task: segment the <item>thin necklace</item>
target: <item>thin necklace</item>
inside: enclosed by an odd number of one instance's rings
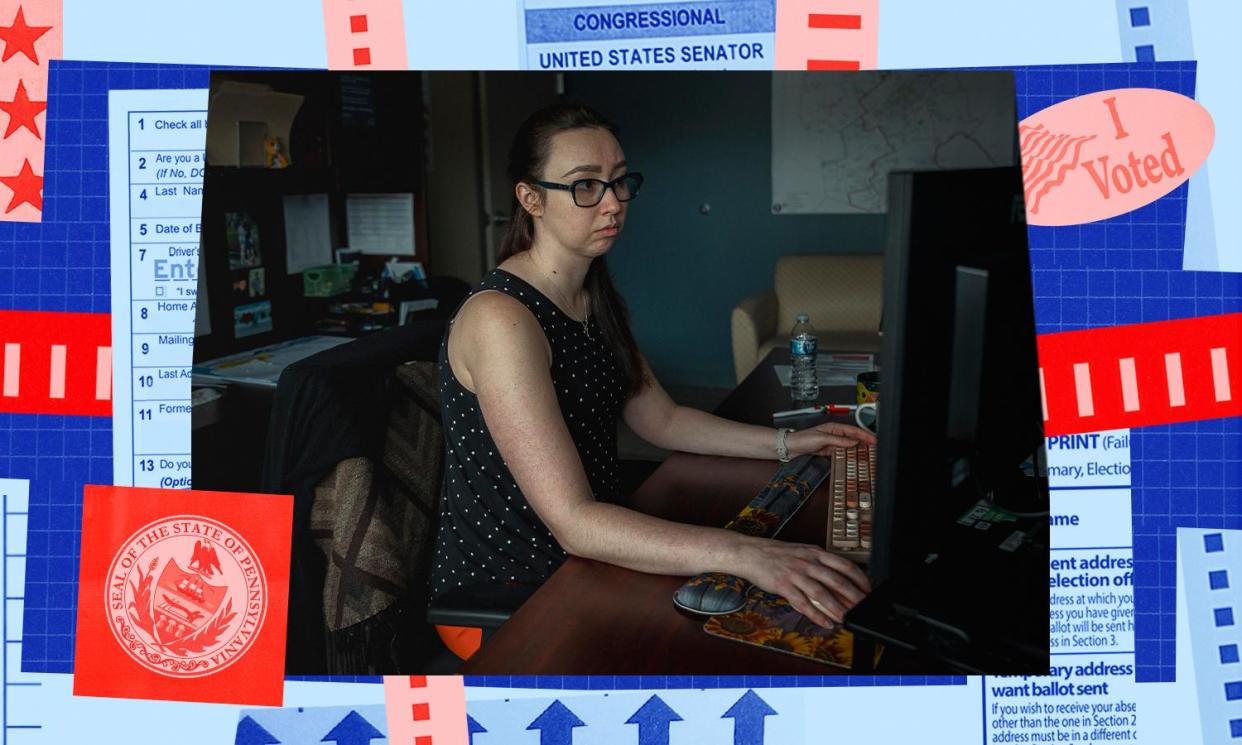
[[[537,264],[532,254],[527,249],[528,257],[530,261],[536,268],[541,273],[549,280],[549,284],[556,289],[557,293],[568,308],[573,305],[559,288],[555,284],[550,275]],[[595,340],[590,332],[588,324],[590,314],[589,307],[584,317],[580,322],[584,333],[589,340]]]

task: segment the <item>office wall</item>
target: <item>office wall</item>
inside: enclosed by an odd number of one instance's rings
[[[495,263],[495,254],[504,235],[511,206],[512,187],[507,178],[507,155],[517,128],[530,113],[556,100],[556,74],[544,72],[436,72],[428,73],[431,93],[432,162],[429,177],[429,223],[433,274],[454,276],[474,285]]]
[[[779,216],[770,214],[771,73],[730,73],[726,75],[703,73],[593,73],[566,74],[566,93],[597,107],[620,126],[622,146],[632,170],[643,171],[647,180],[640,197],[632,204],[625,230],[607,259],[617,283],[629,303],[636,337],[663,385],[730,388],[735,385],[730,336],[730,311],[742,298],[770,287],[777,257],[795,253],[880,253],[884,234],[884,215]],[[699,212],[703,204],[710,205],[709,214]]]
[[[436,275],[457,277],[472,285],[477,283],[484,273],[482,212],[479,203],[479,162],[476,105],[476,72],[436,72],[427,75],[430,92],[430,132],[432,155],[429,165],[427,198],[430,265],[427,270]]]
[[[327,194],[333,247],[345,245],[345,204],[351,193],[415,193],[421,201],[425,185],[422,79],[417,73],[379,73],[362,76],[313,71],[229,70],[212,73],[213,90],[226,81],[268,85],[275,91],[303,96],[303,101],[291,128],[288,145],[291,164],[283,169],[208,164],[203,178],[202,230],[202,266],[209,303],[199,306],[210,310],[212,333],[196,337],[193,358],[199,362],[313,333],[316,322],[325,316],[329,300],[304,296],[303,274],[288,274],[284,195]],[[265,280],[263,293],[255,298],[234,291],[233,282],[249,275],[250,267],[230,269],[225,215],[231,212],[245,212],[257,225],[259,251]],[[239,338],[235,336],[234,308],[265,300],[271,304],[272,330]],[[217,126],[229,127],[229,116],[212,107],[207,116],[208,134]],[[417,218],[416,247],[425,245],[424,221]],[[377,273],[383,257],[368,257]]]

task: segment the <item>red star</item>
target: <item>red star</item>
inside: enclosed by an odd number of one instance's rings
[[[34,118],[46,109],[47,105],[46,101],[31,101],[24,87],[24,82],[20,80],[13,101],[0,101],[0,109],[7,113],[10,118],[9,124],[3,137],[6,139],[23,126],[28,129],[38,138],[42,139]]]
[[[24,203],[29,203],[37,209],[42,211],[42,197],[43,177],[35,174],[31,168],[29,161],[25,160],[20,172],[13,176],[0,176],[0,182],[9,187],[13,192],[13,197],[5,213],[11,212]]]
[[[7,27],[0,26],[0,38],[5,44],[5,50],[0,61],[6,61],[20,52],[24,54],[35,64],[40,64],[33,44],[53,27],[46,27],[28,26],[25,21],[23,9],[19,5],[13,24]]]

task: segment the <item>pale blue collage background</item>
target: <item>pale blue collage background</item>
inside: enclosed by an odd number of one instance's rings
[[[0,224],[0,308],[107,311],[106,143],[97,134],[105,131],[107,88],[206,87],[205,69],[68,63],[55,67],[49,113],[45,222],[41,225]],[[1129,216],[1115,227],[1081,227],[1051,234],[1047,246],[1032,236],[1034,268],[1042,328],[1102,325],[1239,310],[1238,276],[1181,272],[1172,255],[1180,250],[1161,235],[1161,225],[1185,225],[1185,186],[1145,214]],[[1241,513],[1242,437],[1237,420],[1149,428],[1135,433],[1135,554],[1142,569],[1137,588],[1140,680],[1172,680],[1176,525],[1227,527]],[[233,0],[193,9],[145,2],[99,3],[65,0],[65,58],[211,64],[228,51],[230,65],[324,67],[323,20],[304,3],[241,3]],[[1120,5],[1054,2],[1023,10],[972,0],[960,4],[952,25],[931,18],[944,5],[887,0],[881,3],[881,67],[932,67],[1118,61],[1128,58]],[[30,528],[48,532],[41,577],[48,589],[25,633],[45,636],[25,657],[37,669],[55,669],[71,660],[72,577],[76,576],[76,548],[51,551],[51,546],[71,546],[76,529],[73,489],[85,481],[105,481],[110,471],[109,425],[104,419],[2,415],[0,421],[0,475],[32,478],[32,511],[40,497],[47,522]],[[512,69],[518,58],[516,8],[501,2],[415,3],[407,0],[405,18],[411,67],[427,69]],[[1027,78],[1028,113],[1076,91],[1053,70]],[[693,685],[689,679],[609,681],[621,687]],[[476,682],[556,686],[580,682],[517,678]],[[1073,16],[1076,22],[1051,28],[1046,19],[1059,11]],[[1157,87],[1183,87],[1183,72],[1174,83]],[[1173,477],[1190,471],[1194,481]],[[1156,66],[1154,76],[1173,71]]]

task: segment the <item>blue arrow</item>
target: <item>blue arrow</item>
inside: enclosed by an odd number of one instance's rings
[[[734,745],[764,745],[764,717],[778,714],[767,703],[751,690],[748,690],[738,701],[723,714],[721,718],[734,718]]]
[[[467,716],[468,732],[468,745],[473,745],[473,738],[476,733],[484,733],[488,731],[476,720],[468,714]]]
[[[329,733],[322,738],[321,742],[335,741],[339,745],[368,745],[372,739],[385,738],[384,734],[376,729],[370,722],[355,711],[350,711]]]
[[[572,745],[573,729],[577,727],[587,726],[577,716],[558,700],[554,700],[552,704],[539,715],[526,729],[531,730],[540,730],[540,745]]]
[[[252,718],[247,715],[239,721],[236,734],[235,745],[280,745],[280,741],[260,725]]]
[[[652,695],[625,723],[638,725],[638,745],[669,745],[670,739],[670,723],[684,720],[657,695]]]

